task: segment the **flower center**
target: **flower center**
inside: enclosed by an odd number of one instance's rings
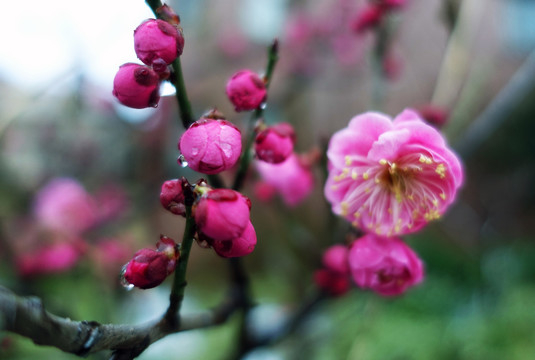
[[[406,168],[401,168],[395,163],[390,163],[385,160],[380,163],[388,166],[380,173],[378,177],[379,183],[383,184],[390,192],[394,194],[396,199],[398,203],[401,203],[403,197],[406,193],[407,187],[407,180],[413,176],[412,171]]]

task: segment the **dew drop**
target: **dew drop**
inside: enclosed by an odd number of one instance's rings
[[[183,168],[187,167],[188,166],[188,162],[187,162],[182,154],[178,156],[177,163]]]
[[[128,282],[125,277],[125,273],[127,268],[128,263],[122,267],[120,275],[120,283],[123,288],[128,291],[131,291],[134,287],[134,285]]]
[[[263,110],[267,107],[267,102],[262,102],[259,107]]]

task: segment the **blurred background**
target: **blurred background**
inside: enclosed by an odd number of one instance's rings
[[[352,116],[373,108],[394,116],[405,108],[428,109],[429,121],[442,130],[463,161],[467,179],[456,203],[442,219],[407,240],[425,262],[426,281],[399,299],[386,299],[355,289],[345,296],[320,303],[293,334],[276,345],[256,350],[246,359],[533,359],[535,352],[535,143],[532,138],[535,128],[535,3],[528,0],[408,0],[406,5],[391,15],[392,39],[382,67],[386,75],[379,109],[375,96],[377,89],[371,58],[375,40],[372,31],[357,33],[351,27],[365,0],[302,1],[280,0],[178,0],[167,3],[180,15],[186,40],[182,63],[188,93],[197,117],[215,106],[239,127],[245,128],[249,114],[235,113],[224,92],[227,79],[242,67],[262,72],[266,64],[266,48],[276,36],[280,42],[280,59],[270,86],[266,122],[288,121],[296,128],[300,154],[323,148],[332,133],[346,126]],[[177,165],[177,142],[182,131],[172,86],[162,86],[162,98],[157,109],[133,110],[120,105],[111,95],[113,78],[120,64],[137,61],[133,47],[133,30],[153,13],[142,0],[93,1],[75,4],[64,0],[28,1],[21,3],[3,1],[0,6],[0,144],[0,283],[21,295],[41,296],[48,310],[73,319],[136,324],[160,315],[167,306],[169,280],[156,289],[125,291],[118,280],[121,268],[139,247],[152,247],[162,233],[179,241],[185,222],[162,209],[158,197],[163,181],[185,175],[192,183],[201,176]],[[251,277],[256,302],[253,331],[275,330],[314,286],[311,273],[319,266],[322,251],[333,243],[343,242],[348,228],[343,220],[333,220],[322,194],[323,170],[316,167],[314,192],[298,205],[290,208],[278,196],[268,199],[254,190],[258,176],[252,169],[244,191],[253,200],[252,219],[258,234],[258,246],[244,261]],[[150,347],[139,359],[224,359],[236,343],[237,318],[219,327],[171,335]],[[195,312],[217,305],[225,295],[227,263],[213,252],[194,245],[190,262],[184,312]],[[77,357],[52,348],[35,346],[30,340],[8,333],[0,333],[0,359],[73,359]],[[53,216],[68,208],[67,220]],[[89,359],[105,359],[107,354],[94,354]],[[223,175],[229,184],[233,173]]]

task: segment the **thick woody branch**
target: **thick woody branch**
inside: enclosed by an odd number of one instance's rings
[[[183,331],[202,328],[224,323],[240,305],[238,299],[230,297],[218,307],[210,311],[181,317],[179,322],[169,322],[166,317],[138,325],[124,325],[101,324],[90,321],[75,321],[57,316],[46,311],[40,299],[33,297],[19,297],[6,288],[0,286],[0,330],[6,330],[30,338],[35,344],[52,346],[64,351],[80,356],[105,350],[115,351],[111,359],[132,359],[140,354],[151,344],[168,335]]]

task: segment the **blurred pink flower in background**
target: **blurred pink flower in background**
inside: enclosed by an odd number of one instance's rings
[[[383,238],[372,234],[368,234],[354,241],[349,250],[349,264],[352,276],[355,282],[359,287],[372,290],[383,296],[392,296],[401,295],[409,288],[421,282],[424,276],[424,271],[422,262],[414,252],[400,238]]]
[[[368,232],[374,232],[380,235],[390,236],[411,233],[420,229],[432,220],[438,219],[455,199],[457,192],[463,181],[463,173],[459,159],[447,146],[443,137],[436,129],[424,123],[415,111],[405,110],[392,121],[388,116],[378,113],[369,112],[354,117],[347,127],[337,132],[332,136],[327,153],[329,174],[324,190],[327,200],[331,203],[333,212],[344,217],[354,225]]]
[[[101,267],[109,268],[119,264],[124,264],[128,259],[132,252],[132,247],[129,242],[122,238],[103,238],[96,241],[92,249],[92,260]]]
[[[350,288],[348,253],[349,251],[346,245],[337,244],[330,247],[323,253],[322,260],[323,268],[319,269],[314,272],[314,281],[319,288],[332,296],[340,296],[346,293]]]
[[[130,203],[127,195],[123,187],[117,184],[110,183],[100,188],[94,193],[94,197],[97,208],[97,222],[99,223],[109,221],[121,217],[130,208]]]
[[[266,183],[274,187],[281,196],[285,204],[289,206],[295,206],[305,200],[312,191],[314,186],[314,178],[309,166],[304,165],[296,154],[292,154],[284,162],[276,164],[272,164],[261,161],[255,161],[256,168],[261,178],[261,182]]]
[[[348,248],[344,245],[338,244],[330,247],[325,251],[322,257],[322,262],[325,268],[335,271],[341,274],[349,274],[348,252]]]
[[[33,207],[33,211],[35,218],[40,225],[57,231],[70,233],[74,235],[78,235],[87,230],[95,224],[98,218],[98,209],[94,199],[84,188],[78,181],[70,178],[55,178],[39,190],[34,200]]]
[[[37,275],[58,273],[66,271],[70,269],[76,265],[86,249],[86,243],[81,239],[76,238],[69,241],[54,243],[41,246],[36,249],[28,249],[18,256],[15,261],[19,273],[23,276],[32,276]]]
[[[228,27],[217,33],[216,44],[220,51],[226,56],[230,58],[238,58],[243,55],[248,49],[250,44],[248,40],[245,36],[241,30],[235,27]]]

